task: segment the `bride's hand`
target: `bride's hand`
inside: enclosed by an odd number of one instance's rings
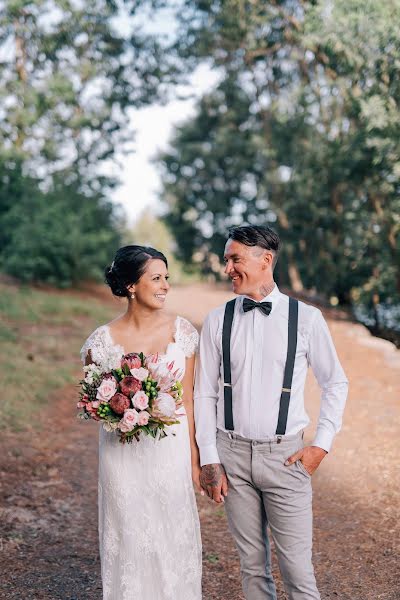
[[[202,496],[206,495],[200,484],[200,478],[201,468],[199,463],[195,463],[197,464],[192,464],[192,479],[195,490],[201,494]]]

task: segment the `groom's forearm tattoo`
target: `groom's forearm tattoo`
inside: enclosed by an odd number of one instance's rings
[[[202,467],[200,478],[200,482],[203,487],[213,487],[218,486],[221,480],[223,473],[222,469],[220,464],[210,464]]]

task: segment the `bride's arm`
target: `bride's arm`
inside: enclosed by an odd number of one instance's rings
[[[186,359],[186,365],[185,374],[182,381],[183,389],[183,401],[187,417],[189,430],[191,454],[192,474],[193,483],[197,491],[204,495],[204,492],[200,485],[200,472],[201,472],[199,456],[199,452],[195,437],[194,410],[193,396],[194,382],[195,359],[195,355],[192,356]]]

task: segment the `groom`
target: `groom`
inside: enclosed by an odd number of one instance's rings
[[[335,435],[340,429],[347,394],[348,382],[339,361],[326,323],[319,309],[293,299],[281,293],[273,280],[273,271],[278,258],[280,239],[272,229],[262,226],[244,226],[231,228],[225,250],[225,272],[230,278],[237,298],[214,310],[207,316],[202,330],[195,391],[196,434],[202,467],[201,486],[216,503],[225,502],[229,526],[239,551],[243,589],[246,600],[276,600],[276,590],[271,571],[270,548],[267,532],[268,525],[275,543],[281,574],[289,600],[320,600],[312,564],[312,499],[311,476],[330,449]],[[321,408],[316,433],[312,445],[303,447],[303,431],[310,422],[304,407],[304,382],[310,364],[321,389]]]

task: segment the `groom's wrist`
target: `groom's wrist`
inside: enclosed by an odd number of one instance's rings
[[[321,428],[317,430],[315,437],[311,445],[322,449],[329,453],[331,449],[334,437],[334,435]]]
[[[200,465],[203,466],[209,464],[216,464],[221,462],[218,453],[216,445],[208,445],[199,447],[200,457]]]

